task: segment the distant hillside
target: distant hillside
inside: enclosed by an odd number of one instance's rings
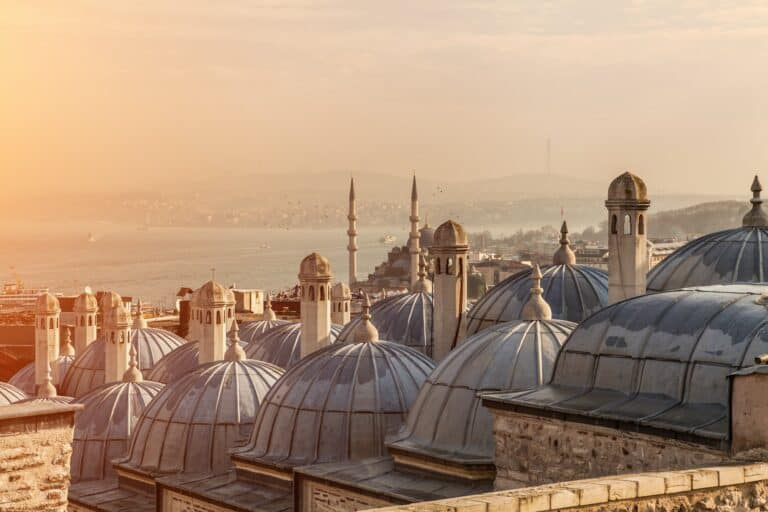
[[[717,201],[703,203],[680,209],[663,211],[650,216],[649,223],[649,235],[656,237],[673,237],[684,238],[690,235],[703,234],[741,226],[743,215],[751,208],[747,201]]]

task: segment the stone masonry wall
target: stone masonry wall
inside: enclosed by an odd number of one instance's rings
[[[375,499],[358,493],[322,484],[309,480],[302,481],[303,490],[302,495],[307,497],[307,501],[301,504],[301,509],[297,512],[351,512],[387,506],[391,502]]]
[[[494,409],[495,463],[497,468],[496,489],[509,489],[555,482],[635,472],[673,470],[722,463],[727,457],[726,453],[698,445],[659,437],[548,418],[536,417],[510,411]]]
[[[5,512],[53,512],[66,510],[69,481],[69,468],[73,430],[74,407],[56,405],[62,408],[56,412],[51,412],[51,406],[31,407],[33,414],[29,414],[31,404],[3,406],[0,416],[0,511]],[[18,411],[20,415],[14,416],[14,411]]]

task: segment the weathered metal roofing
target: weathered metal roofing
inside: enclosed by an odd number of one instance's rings
[[[7,405],[26,399],[28,396],[25,392],[10,383],[0,382],[0,406]]]
[[[653,268],[647,276],[647,291],[662,291],[678,289],[686,287],[747,282],[757,283],[768,282],[768,228],[754,227],[742,227],[709,234],[692,241],[677,250]]]
[[[245,351],[248,358],[267,362],[285,369],[291,368],[300,360],[301,338],[301,332],[302,326],[300,322],[294,322],[278,326],[270,330],[253,342],[245,346]],[[343,327],[335,324],[331,326],[330,342],[334,343]]]
[[[218,472],[230,467],[229,450],[247,441],[252,431],[257,412],[268,391],[282,375],[282,369],[264,362],[245,359],[240,361],[223,361],[206,364],[164,388],[145,409],[136,426],[127,457],[123,463],[128,468],[152,475],[182,472],[191,473]]]
[[[73,438],[70,474],[73,482],[102,479],[116,476],[111,462],[126,455],[133,430],[141,414],[149,403],[163,388],[162,384],[149,381],[136,382],[117,382],[103,385],[74,402],[84,405],[83,411],[76,415]]]
[[[486,329],[468,338],[445,358],[429,376],[410,412],[406,423],[401,431],[390,439],[388,446],[436,458],[459,462],[493,463],[494,442],[491,413],[480,405],[479,392],[510,390],[526,390],[538,387],[549,380],[559,349],[576,324],[559,320],[513,321]]]
[[[82,354],[78,355],[66,373],[62,382],[61,389],[62,394],[78,398],[105,383],[105,345],[102,336],[90,344]],[[139,367],[145,377],[158,361],[174,349],[186,343],[184,339],[166,330],[151,328],[131,329],[131,340],[137,351]]]
[[[380,338],[386,340],[406,345],[432,358],[433,345],[432,338],[433,298],[431,293],[416,292],[396,295],[382,300],[374,304],[370,309],[371,321],[378,331]],[[358,316],[344,326],[338,337],[337,342],[343,342],[352,341],[354,332],[362,319]]]
[[[602,420],[641,430],[645,428],[667,432],[670,436],[689,437],[716,444],[729,437],[729,400],[727,376],[738,369],[754,364],[755,356],[768,352],[768,316],[763,295],[768,287],[752,285],[720,285],[639,296],[607,307],[578,326],[560,351],[551,382],[533,392],[485,394],[485,400],[490,403],[573,416],[595,422]]]
[[[434,368],[434,363],[421,353],[399,344],[383,341],[335,344],[320,350],[301,360],[285,373],[265,399],[258,415],[251,439],[247,447],[237,452],[237,457],[283,467],[349,460],[381,455],[385,452],[384,441],[386,436],[398,430],[427,376]]]
[[[540,268],[543,275],[541,286],[544,290],[543,297],[552,309],[553,318],[579,323],[592,314],[606,306],[608,302],[608,286],[607,273],[600,269],[582,265],[553,265]],[[471,335],[493,325],[519,319],[523,308],[530,298],[530,283],[532,268],[517,273],[501,282],[484,295],[468,313],[467,335]]]
[[[34,361],[21,368],[8,382],[31,396],[35,395],[35,364]],[[52,382],[57,388],[61,387],[65,375],[75,360],[75,356],[61,355],[51,363],[51,368]]]
[[[169,384],[194,371],[199,367],[199,341],[187,342],[176,348],[160,359],[148,373],[147,378],[152,381]],[[244,349],[247,344],[241,340],[240,344]]]
[[[248,343],[258,340],[272,328],[287,324],[292,322],[285,320],[258,320],[256,321],[245,322],[239,326],[239,335],[241,340]]]

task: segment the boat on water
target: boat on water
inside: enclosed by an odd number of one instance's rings
[[[390,234],[386,234],[380,238],[379,242],[386,245],[391,245],[395,243],[397,239],[394,235]]]
[[[9,283],[4,283],[2,291],[0,294],[0,308],[26,308],[34,306],[39,295],[49,292],[49,288],[26,288],[20,281]],[[57,297],[62,295],[60,293],[56,293]]]

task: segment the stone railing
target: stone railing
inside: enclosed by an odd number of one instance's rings
[[[381,512],[532,512],[564,509],[585,511],[612,510],[714,510],[719,511],[742,510],[768,510],[768,463],[733,465],[678,471],[624,475],[568,482],[469,496],[458,498],[376,509]]]

